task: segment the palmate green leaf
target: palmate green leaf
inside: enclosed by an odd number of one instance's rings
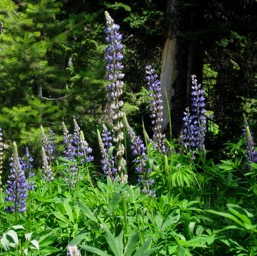
[[[53,255],[53,253],[61,251],[57,248],[52,246],[46,246],[42,248],[41,247],[40,251],[44,256]]]
[[[149,238],[137,251],[133,256],[144,256],[149,255],[154,252],[154,251],[158,249],[159,248],[153,248],[149,250],[148,249],[151,243],[151,238]]]
[[[46,247],[51,244],[54,243],[57,239],[57,237],[52,235],[51,233],[48,233],[44,235],[40,235],[39,242],[40,246]]]
[[[82,240],[84,240],[87,234],[88,233],[83,233],[78,235],[68,243],[70,244],[68,245],[79,245],[80,244]]]
[[[98,223],[98,219],[94,216],[93,212],[85,205],[83,201],[79,199],[78,202],[79,207],[84,215],[85,215],[90,219],[95,222]]]
[[[70,222],[75,223],[73,212],[71,207],[67,199],[66,199],[63,204],[64,208],[66,212],[69,217]]]
[[[108,244],[110,248],[113,252],[115,256],[118,256],[123,255],[123,231],[121,231],[119,235],[116,237],[111,233],[108,227],[105,223],[102,223],[101,225],[105,231],[106,233],[106,239]]]
[[[218,215],[224,217],[231,220],[235,222],[239,225],[243,227],[244,227],[244,224],[238,219],[233,215],[228,213],[220,212],[213,210],[207,210],[205,211],[216,215]]]
[[[53,211],[53,214],[56,218],[60,220],[64,223],[68,225],[72,225],[72,224],[69,219],[65,218],[67,217],[65,216],[59,211],[55,211],[54,213]]]
[[[227,204],[228,208],[229,211],[236,216],[241,219],[244,223],[249,225],[251,226],[252,224],[251,219],[253,219],[253,214],[249,212],[245,209],[244,209],[237,205],[233,204]]]
[[[87,251],[95,254],[101,256],[108,256],[110,255],[105,252],[101,250],[94,247],[89,246],[85,245],[82,245],[79,247]]]
[[[140,237],[140,236],[139,232],[136,232],[136,233],[130,236],[124,250],[124,255],[127,256],[131,256],[137,245],[139,241]]]

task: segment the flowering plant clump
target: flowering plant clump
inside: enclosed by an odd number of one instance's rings
[[[154,134],[153,135],[153,140],[155,144],[157,149],[161,152],[165,152],[165,144],[164,142],[165,136],[162,132],[163,112],[163,102],[162,98],[160,82],[157,75],[151,65],[147,66],[146,67],[146,78],[148,89],[150,92],[149,96],[150,98],[150,110],[151,114],[150,116],[152,120],[153,130]]]
[[[110,105],[112,118],[114,135],[113,136],[113,142],[116,150],[115,161],[117,168],[117,175],[119,179],[122,183],[127,181],[127,174],[125,169],[126,163],[125,158],[124,160],[125,148],[123,143],[124,141],[124,135],[122,130],[123,126],[123,122],[122,122],[124,114],[121,109],[123,105],[123,101],[120,100],[120,96],[122,95],[123,91],[123,80],[124,75],[121,70],[125,67],[122,65],[123,53],[122,55],[123,46],[121,42],[122,36],[119,32],[119,25],[115,24],[113,20],[107,12],[105,12],[106,22],[106,40],[108,44],[106,48],[106,52],[105,56],[106,64],[107,78],[108,84],[107,89],[109,92]]]
[[[102,134],[100,134],[99,130],[97,130],[98,138],[102,159],[101,158],[102,170],[103,170],[105,175],[110,177],[113,181],[114,180],[117,174],[117,169],[115,166],[114,158],[112,152],[112,135],[111,133],[103,123],[103,127]]]
[[[66,126],[64,122],[62,123],[63,127],[63,134],[64,154],[64,158],[72,162],[72,164],[68,165],[66,164],[67,168],[66,168],[65,172],[69,174],[69,178],[67,180],[69,181],[70,185],[74,187],[77,182],[79,178],[79,166],[81,166],[85,163],[90,162],[92,162],[94,158],[91,154],[92,152],[92,148],[90,147],[85,139],[84,134],[81,130],[75,119],[73,120],[74,124],[74,130],[73,134],[70,134],[70,133]]]
[[[8,176],[6,186],[6,195],[7,193],[6,201],[12,203],[12,205],[9,205],[6,209],[7,212],[18,212],[22,213],[26,211],[26,206],[27,190],[28,186],[26,178],[24,171],[21,166],[16,143],[14,141],[13,146],[13,151],[12,156],[10,160],[10,173]]]
[[[200,151],[204,151],[205,147],[205,138],[206,126],[205,105],[204,90],[202,89],[201,84],[197,83],[196,75],[192,75],[192,81],[191,104],[191,114],[189,108],[185,109],[183,121],[184,121],[183,136],[183,142],[186,147],[191,151],[197,149]]]

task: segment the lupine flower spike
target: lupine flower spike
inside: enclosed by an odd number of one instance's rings
[[[115,24],[113,20],[110,16],[108,12],[105,12],[106,22],[106,40],[108,44],[106,51],[105,57],[106,63],[107,79],[108,83],[107,89],[109,92],[109,97],[111,104],[110,109],[111,107],[114,135],[113,140],[116,152],[115,159],[116,167],[117,165],[118,177],[122,183],[127,181],[126,162],[124,158],[125,148],[123,143],[124,139],[123,129],[123,124],[122,122],[124,114],[121,109],[124,103],[119,99],[123,92],[123,80],[124,75],[121,70],[125,67],[122,65],[123,53],[122,55],[123,46],[121,43],[122,36],[119,32],[119,25]]]
[[[105,175],[110,177],[113,181],[114,180],[117,174],[117,168],[115,168],[114,164],[114,159],[111,148],[112,148],[112,137],[111,133],[103,123],[103,127],[102,134],[100,134],[99,130],[97,130],[98,140],[102,157],[101,162],[102,166],[102,170],[103,170]]]
[[[53,133],[50,129],[50,136],[46,136],[43,126],[41,126],[42,141],[42,145],[44,149],[46,158],[50,166],[55,158],[54,156],[55,146],[54,148],[55,141],[53,141]]]
[[[30,180],[35,176],[35,175],[33,171],[32,172],[33,166],[33,159],[30,155],[28,147],[26,147],[26,151],[24,156],[23,159],[20,159],[20,163],[22,167],[23,171],[24,171],[27,178],[28,185],[28,189],[32,191],[33,189],[34,191],[34,182]]]
[[[124,120],[126,128],[127,131],[131,141],[131,144],[132,154],[136,157],[135,162],[137,166],[136,167],[136,171],[138,172],[139,176],[138,180],[139,182],[143,187],[142,192],[152,197],[155,197],[155,191],[151,190],[151,186],[153,185],[154,181],[155,180],[149,177],[149,176],[152,171],[147,165],[147,163],[148,157],[146,153],[146,149],[145,145],[138,135],[133,131],[128,122],[126,116],[124,116]]]
[[[0,194],[2,190],[2,177],[3,163],[4,149],[4,145],[2,135],[3,137],[2,130],[0,127]]]
[[[74,133],[70,134],[64,122],[62,123],[63,127],[63,134],[64,154],[66,159],[74,163],[73,165],[69,165],[65,172],[69,174],[69,178],[67,179],[72,188],[73,187],[75,186],[79,178],[79,165],[83,165],[86,162],[90,162],[94,159],[92,155],[91,156],[92,150],[91,146],[90,148],[84,136],[84,135],[75,119],[73,120],[74,124]]]
[[[247,169],[250,170],[251,167],[251,163],[257,163],[257,153],[255,147],[255,145],[252,133],[251,132],[247,121],[245,118],[244,123],[244,133],[245,137],[246,153]]]
[[[42,168],[43,176],[44,180],[49,181],[53,181],[54,179],[53,173],[51,167],[50,162],[49,164],[48,158],[45,151],[44,147],[42,147],[42,159],[43,163]]]
[[[22,170],[22,166],[21,166],[16,143],[14,141],[13,146],[13,151],[10,163],[10,173],[7,179],[6,188],[6,195],[7,193],[6,201],[12,203],[12,205],[9,205],[6,209],[7,212],[14,212],[18,213],[18,212],[22,213],[26,211],[26,207],[27,189],[28,185],[26,179],[24,171]]]
[[[151,65],[147,66],[146,67],[146,78],[148,89],[150,93],[149,95],[150,99],[150,110],[151,114],[150,116],[152,120],[153,130],[154,134],[153,135],[153,140],[157,149],[161,152],[165,152],[165,144],[164,140],[165,136],[162,132],[163,112],[163,102],[162,98],[160,82],[157,75]]]
[[[183,119],[184,123],[183,132],[183,143],[189,150],[193,152],[197,149],[201,152],[204,152],[205,148],[205,137],[206,127],[205,104],[204,91],[201,87],[201,84],[197,83],[196,75],[192,75],[192,86],[191,99],[192,103],[191,104],[192,108],[191,109],[191,114],[188,107],[184,113],[184,117]]]

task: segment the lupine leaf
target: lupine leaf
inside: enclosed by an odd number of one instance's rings
[[[221,216],[231,220],[235,222],[239,225],[243,227],[245,225],[233,215],[228,213],[220,212],[213,210],[206,210],[207,212]]]
[[[122,255],[123,252],[120,252],[119,249],[121,247],[117,246],[117,245],[114,235],[111,233],[108,227],[105,223],[103,223],[101,224],[106,233],[106,239],[108,244],[110,248],[113,252],[115,256],[119,256]]]
[[[85,233],[83,233],[78,235],[68,243],[70,244],[68,245],[79,245],[83,239],[84,239],[87,234]]]
[[[125,247],[124,254],[126,256],[131,256],[131,255],[135,249],[139,241],[140,237],[140,235],[138,231],[137,233],[136,233],[129,237],[128,241]]]
[[[97,218],[96,218],[91,210],[84,204],[82,200],[78,200],[78,203],[79,207],[84,215],[85,215],[90,219],[95,222],[98,223],[98,222]]]
[[[101,250],[94,247],[89,246],[85,245],[82,245],[79,247],[87,251],[95,254],[101,256],[108,256],[110,255],[105,252]]]
[[[68,214],[69,218],[69,220],[73,223],[74,223],[74,219],[73,212],[70,205],[66,199],[63,204],[63,205],[65,209],[67,214]]]
[[[151,239],[149,238],[137,251],[133,256],[140,256],[144,255],[145,252],[148,248],[151,242]]]

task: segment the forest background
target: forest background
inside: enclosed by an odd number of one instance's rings
[[[147,95],[144,68],[152,63],[161,77],[163,90],[171,111],[165,111],[163,130],[166,134],[170,134],[177,139],[181,131],[184,108],[189,105],[191,76],[195,74],[204,87],[207,100],[207,115],[210,134],[207,138],[207,148],[218,150],[225,141],[237,139],[242,130],[243,114],[246,115],[253,131],[257,131],[256,114],[256,74],[257,66],[256,53],[257,47],[256,40],[257,34],[256,1],[235,1],[231,4],[226,1],[198,0],[168,1],[68,1],[41,0],[37,1],[3,0],[0,4],[1,33],[0,38],[0,79],[1,83],[0,98],[0,124],[4,131],[5,143],[15,140],[21,145],[26,145],[37,151],[40,147],[40,125],[51,128],[56,132],[61,130],[61,122],[72,123],[73,118],[77,119],[81,127],[86,127],[90,144],[96,141],[96,128],[106,116],[107,104],[104,55],[105,47],[104,22],[104,11],[107,10],[121,27],[123,36],[125,77],[124,110],[137,132],[142,132],[140,128],[143,120],[147,131],[151,134],[150,121],[147,107]],[[167,121],[170,114],[172,121],[172,134],[169,130],[170,126]],[[171,58],[171,62],[166,61]]]

